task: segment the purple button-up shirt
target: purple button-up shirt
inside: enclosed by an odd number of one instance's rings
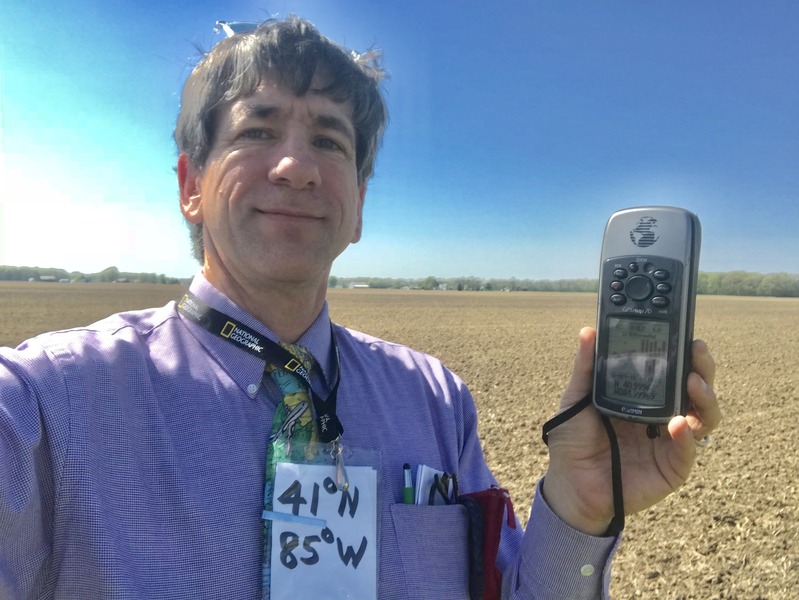
[[[264,362],[185,319],[172,303],[162,308],[118,314],[87,327],[37,336],[16,349],[0,348],[0,598],[260,599],[264,462],[272,418],[280,396],[269,378],[263,378]],[[466,519],[461,506],[433,507],[402,505],[403,463],[422,464],[457,474],[462,493],[484,489],[496,483],[484,460],[477,432],[477,416],[473,399],[462,381],[430,356],[335,325],[334,334],[341,355],[338,413],[344,427],[344,445],[378,451],[379,599],[468,598]],[[498,564],[503,572],[503,596],[510,598],[596,598],[606,593],[616,539],[587,536],[568,528],[552,513],[538,493],[526,532],[504,526]],[[274,333],[213,288],[200,274],[190,288],[202,301],[275,340]],[[314,354],[328,377],[334,367],[327,306],[299,342]]]

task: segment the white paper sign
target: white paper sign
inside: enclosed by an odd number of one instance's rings
[[[271,568],[271,600],[294,600],[298,598],[377,599],[377,494],[376,471],[372,467],[346,466],[350,487],[342,493],[337,489],[335,466],[279,463],[276,469],[273,502]]]

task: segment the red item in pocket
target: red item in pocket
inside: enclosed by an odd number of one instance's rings
[[[483,600],[492,600],[499,599],[501,595],[502,575],[497,567],[496,562],[505,512],[507,508],[507,522],[509,527],[516,528],[516,520],[510,495],[506,489],[497,487],[492,487],[486,490],[460,495],[474,500],[480,508],[482,519],[482,556]]]

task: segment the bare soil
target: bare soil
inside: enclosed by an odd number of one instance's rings
[[[611,592],[614,598],[725,599],[799,599],[799,504],[797,500],[799,385],[799,300],[700,296],[697,303],[696,336],[708,341],[718,366],[716,388],[725,416],[710,445],[700,452],[692,478],[681,490],[655,507],[628,518],[624,539],[614,564]],[[594,294],[471,292],[426,292],[360,289],[329,291],[332,318],[338,323],[436,355],[469,384],[480,414],[480,431],[487,459],[500,482],[511,491],[519,517],[526,521],[535,482],[546,470],[547,456],[539,428],[554,412],[570,372],[579,329],[596,321]],[[113,312],[163,304],[182,295],[183,287],[161,285],[0,283],[0,345],[14,345],[39,332],[89,323]]]

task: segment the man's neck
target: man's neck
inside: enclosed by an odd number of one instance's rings
[[[204,270],[205,278],[232,301],[263,323],[282,341],[290,343],[296,342],[315,321],[323,307],[327,286],[327,281],[315,284],[262,283],[256,287],[240,284],[232,278],[220,276],[218,272],[208,269],[207,264]]]

